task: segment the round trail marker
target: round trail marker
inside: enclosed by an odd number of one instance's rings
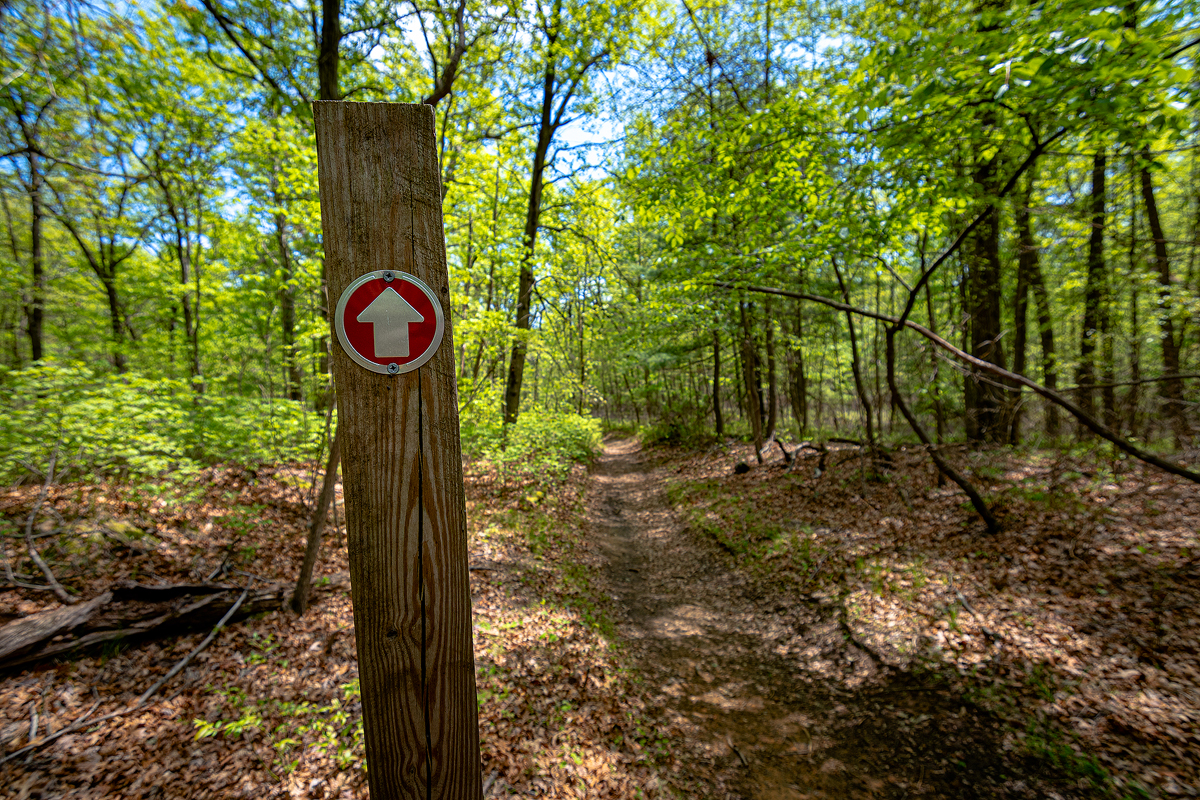
[[[417,369],[431,359],[443,339],[444,320],[441,304],[428,286],[416,277],[407,273],[389,270],[378,270],[363,275],[351,283],[340,296],[335,313],[335,328],[342,347],[355,362],[373,372],[396,375]]]

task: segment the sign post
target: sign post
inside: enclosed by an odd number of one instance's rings
[[[482,800],[471,620],[467,545],[456,384],[449,310],[449,288],[441,209],[441,191],[432,106],[322,101],[314,103],[325,264],[329,297],[338,301],[331,325],[340,345],[333,348],[332,369],[337,388],[338,426],[342,454],[352,593],[371,797],[375,800]]]

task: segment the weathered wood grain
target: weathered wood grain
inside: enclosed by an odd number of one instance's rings
[[[210,629],[233,605],[241,592],[239,587],[210,584],[147,585],[120,581],[102,594],[88,602],[35,614],[0,627],[0,674],[30,664],[74,657],[108,642],[118,641],[128,644],[169,635],[178,635],[194,630]],[[287,587],[282,584],[270,584],[252,589],[229,622],[237,621],[256,614],[281,609]],[[349,575],[324,576],[311,590],[316,596],[349,589]]]
[[[67,606],[19,619],[0,627],[0,664],[7,659],[14,658],[34,649],[40,644],[83,623],[101,607],[112,599],[112,592],[107,592],[83,604]]]
[[[314,103],[326,272],[331,305],[354,279],[369,271],[387,269],[408,272],[425,282],[440,300],[445,318],[444,338],[433,359],[417,370],[395,376],[378,374],[358,366],[336,345],[331,368],[337,386],[352,588],[371,795],[374,800],[400,798],[478,799],[482,797],[474,674],[464,500],[458,427],[457,393],[433,108],[421,105],[319,102]]]

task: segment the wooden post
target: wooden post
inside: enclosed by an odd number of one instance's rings
[[[349,285],[373,271],[413,275],[428,287],[444,318],[444,334],[431,359],[421,367],[395,375],[370,370],[337,345],[332,348],[343,470],[352,590],[371,800],[482,800],[470,605],[468,561],[453,344],[433,108],[426,105],[314,102],[323,236],[330,303],[337,302]]]

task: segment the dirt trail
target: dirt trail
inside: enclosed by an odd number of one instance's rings
[[[902,797],[985,798],[1047,796],[1029,769],[1003,754],[997,725],[932,684],[887,668],[871,653],[854,645],[836,604],[810,598],[757,596],[752,583],[731,570],[730,558],[711,541],[684,529],[676,520],[665,494],[664,473],[643,463],[635,440],[608,443],[594,473],[588,513],[596,543],[605,560],[609,590],[621,611],[617,626],[640,673],[662,694],[682,730],[695,779],[712,788],[709,797],[760,799]],[[1014,767],[1026,780],[1013,779]]]

